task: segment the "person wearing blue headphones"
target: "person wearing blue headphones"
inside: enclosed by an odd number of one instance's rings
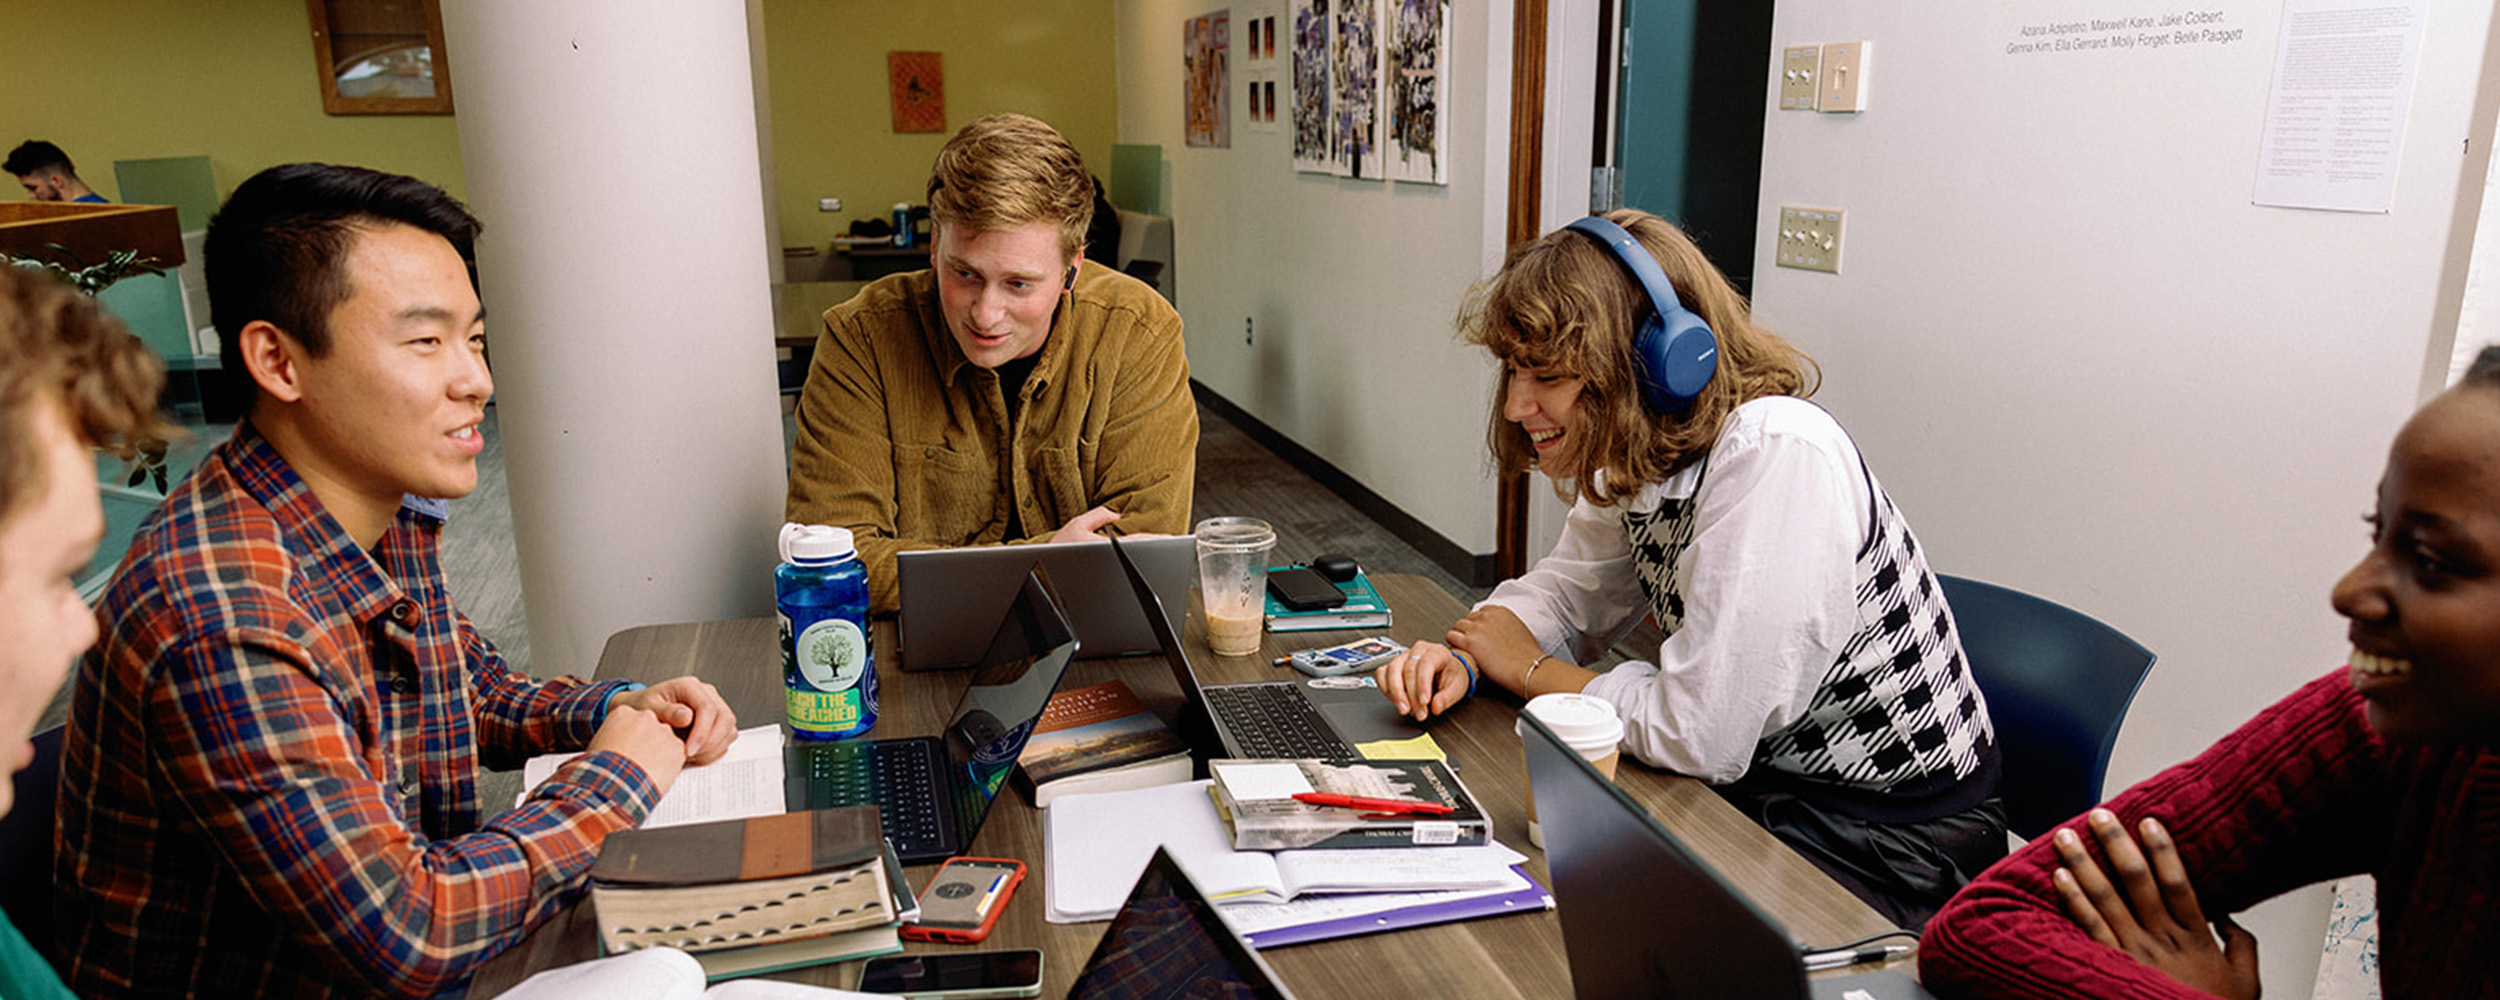
[[[1994,733],[1939,586],[1908,526],[1836,419],[1807,400],[1821,377],[1812,359],[1751,319],[1746,301],[1678,227],[1645,212],[1621,210],[1585,219],[1515,249],[1500,271],[1469,294],[1459,325],[1502,362],[1489,442],[1504,474],[1539,469],[1572,506],[1557,548],[1524,576],[1502,584],[1438,643],[1420,642],[1380,671],[1379,684],[1398,709],[1420,720],[1453,707],[1486,679],[1522,697],[1580,691],[1611,703],[1624,724],[1623,751],[1650,765],[1699,778],[1901,926],[1915,929],[1963,883],[2007,852]],[[1654,658],[1599,673],[1575,665],[1597,657],[1646,615],[1666,634]]]

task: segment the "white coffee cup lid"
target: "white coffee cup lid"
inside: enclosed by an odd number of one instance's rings
[[[1551,693],[1534,697],[1526,704],[1525,711],[1532,714],[1559,738],[1577,750],[1610,748],[1620,742],[1624,727],[1612,704],[1601,698],[1581,693]]]

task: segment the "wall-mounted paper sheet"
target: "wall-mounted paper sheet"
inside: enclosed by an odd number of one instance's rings
[[[2253,202],[2259,205],[2385,214],[2391,207],[2422,41],[2425,3],[2383,0],[2285,0]]]

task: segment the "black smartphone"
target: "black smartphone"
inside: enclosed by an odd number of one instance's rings
[[[1041,993],[1042,955],[1036,948],[998,951],[893,955],[868,960],[857,990],[867,993],[898,995],[910,1000],[1006,1000],[1035,997]]]
[[[1317,611],[1342,606],[1346,600],[1343,591],[1314,570],[1305,566],[1269,571],[1267,578],[1267,588],[1280,604],[1294,611]]]

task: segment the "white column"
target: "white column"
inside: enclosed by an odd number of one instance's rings
[[[785,479],[772,339],[774,326],[749,44],[748,5],[660,0],[445,0],[443,8],[469,202],[486,226],[478,253],[535,674],[590,673],[609,635],[633,625],[767,614]]]

